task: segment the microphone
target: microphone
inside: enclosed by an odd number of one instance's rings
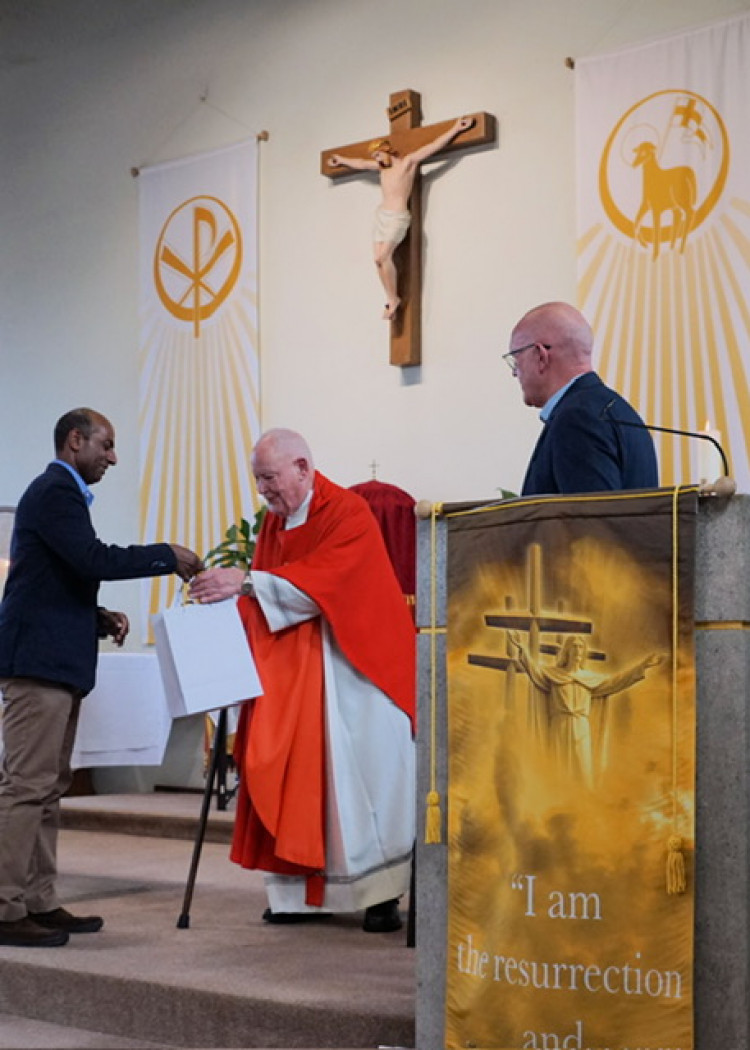
[[[653,424],[642,422],[627,421],[614,416],[609,412],[616,403],[616,399],[612,399],[601,409],[600,418],[607,418],[615,424],[627,426],[692,438],[710,441],[718,451],[722,461],[724,477],[729,477],[729,470],[727,457],[719,442],[710,434],[702,431],[696,432],[673,428],[669,428]]]

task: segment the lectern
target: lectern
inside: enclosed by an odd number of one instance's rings
[[[680,690],[694,692],[693,728],[684,739],[695,756],[694,846],[689,842],[685,869],[691,903],[692,973],[680,974],[668,966],[649,968],[646,947],[634,941],[631,956],[611,960],[607,943],[600,946],[605,967],[591,949],[603,913],[612,907],[608,875],[563,895],[561,886],[544,887],[545,856],[538,854],[539,874],[504,871],[508,843],[496,840],[496,875],[529,923],[543,920],[554,934],[565,924],[566,948],[538,952],[538,958],[504,942],[502,924],[496,928],[494,945],[481,944],[481,933],[459,946],[450,937],[448,878],[461,879],[461,865],[451,867],[452,838],[477,816],[472,797],[461,799],[462,814],[449,813],[448,703],[465,685],[449,686],[446,672],[447,571],[453,556],[449,526],[444,513],[419,522],[417,604],[419,659],[417,913],[418,982],[416,1046],[437,1050],[454,1043],[446,1042],[446,976],[450,968],[468,971],[481,995],[504,994],[512,1009],[534,979],[548,985],[550,1002],[569,988],[614,1011],[627,999],[653,997],[659,1019],[679,1007],[680,996],[693,995],[694,1050],[723,1050],[750,1046],[750,715],[750,496],[697,498],[690,561],[694,671],[675,663],[674,724],[682,718]],[[529,697],[543,692],[529,680],[509,634],[537,653],[539,666],[560,668],[565,632],[576,632],[586,638],[591,681],[601,681],[616,654],[597,647],[598,626],[619,596],[604,579],[611,568],[606,559],[599,562],[603,585],[592,602],[574,593],[567,608],[546,609],[546,593],[555,573],[542,542],[536,554],[537,526],[529,521],[526,563],[537,567],[491,581],[505,607],[491,616],[483,599],[477,608],[488,646],[482,653],[467,633],[465,656],[461,649],[471,609],[453,630],[451,662],[463,670],[473,659],[492,680],[502,726],[507,727],[506,705],[515,705],[517,726],[528,726]],[[657,695],[657,683],[669,680],[668,652],[627,680],[627,692],[599,695],[610,712],[608,754],[616,766],[618,747],[638,739],[638,724],[670,697]],[[567,1027],[524,1027],[517,1043],[466,1041],[471,1046],[531,1046],[588,1047],[585,1016],[573,1012]],[[646,862],[629,884],[623,919],[637,930],[641,888],[658,895],[662,876]],[[534,756],[529,752],[492,787],[507,812],[516,783],[534,783]],[[684,909],[679,886],[670,885],[669,866],[674,839],[664,827],[664,899]],[[591,784],[580,789],[595,799],[606,772],[594,754]],[[480,595],[490,593],[486,569],[475,573]],[[506,597],[505,579],[514,579],[522,602]],[[666,580],[689,550],[685,546],[663,574]],[[608,825],[613,842],[625,832],[615,818]],[[654,595],[658,616],[668,616],[667,601]],[[476,820],[476,839],[493,835]],[[630,1045],[613,1029],[611,1046]],[[591,857],[606,835],[592,835]],[[675,818],[680,816],[682,786],[675,796]],[[586,951],[576,949],[578,935],[588,937]],[[558,852],[555,871],[565,871],[565,858]],[[644,730],[643,747],[648,751],[654,736]],[[538,773],[551,771],[550,751]],[[593,718],[596,697],[584,711]],[[675,747],[675,768],[685,758]],[[623,641],[622,665],[631,655]],[[636,586],[632,574],[621,586]],[[581,728],[581,711],[571,718]],[[637,841],[630,852],[640,856]]]

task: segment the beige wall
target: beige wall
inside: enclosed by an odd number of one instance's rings
[[[131,167],[219,146],[266,128],[271,136],[261,149],[260,296],[263,425],[289,425],[307,433],[322,469],[344,485],[367,479],[373,458],[381,477],[429,500],[482,499],[501,487],[517,489],[538,428],[535,412],[525,409],[499,355],[516,316],[536,302],[575,295],[574,78],[564,58],[598,53],[742,11],[750,5],[736,0],[152,0],[0,0],[0,88],[2,127],[0,334],[1,504],[12,504],[50,455],[50,430],[59,413],[77,403],[89,403],[109,414],[117,426],[120,465],[98,490],[94,516],[103,539],[128,543],[137,537],[137,190]],[[476,110],[492,111],[499,120],[499,145],[426,170],[423,366],[405,372],[388,365],[387,325],[379,318],[383,298],[369,258],[370,216],[379,196],[376,183],[364,177],[334,184],[319,174],[319,151],[385,131],[388,94],[405,87],[420,91],[427,124]],[[137,584],[116,584],[104,600],[137,618]]]

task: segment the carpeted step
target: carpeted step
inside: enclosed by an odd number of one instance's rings
[[[44,949],[0,948],[0,1012],[92,1033],[105,1033],[109,1040],[81,1045],[117,1046],[110,1037],[184,1048],[359,1048],[414,1047],[415,952],[406,947],[405,931],[376,935],[363,932],[361,912],[298,926],[271,926],[261,920],[266,901],[262,874],[232,865],[224,843],[205,842],[192,897],[187,908],[189,928],[179,929],[176,921],[186,911],[185,888],[192,852],[191,843],[170,838],[65,830],[61,831],[59,893],[63,904],[76,914],[101,914],[105,921],[102,932],[73,936],[65,947]],[[151,798],[149,805],[162,807],[163,800]]]
[[[62,827],[75,830],[109,832],[132,835],[193,840],[197,834],[204,797],[200,793],[177,792],[149,792],[151,793],[118,795],[110,794],[69,796],[62,800]],[[234,817],[233,804],[228,810],[220,811],[216,808],[216,801],[212,800],[207,820],[204,842],[230,843]]]
[[[2,1008],[24,1016],[59,1023],[64,1016],[67,1024],[89,1031],[123,1035],[130,1039],[178,1047],[223,1048],[264,1048],[413,1046],[414,1026],[412,1016],[385,1015],[380,1002],[331,1003],[323,994],[316,1003],[303,994],[290,998],[260,998],[180,986],[177,973],[173,984],[158,980],[116,977],[0,959],[0,981]]]

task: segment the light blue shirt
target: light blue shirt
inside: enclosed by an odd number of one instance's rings
[[[94,495],[84,481],[80,475],[70,464],[63,460],[56,458],[53,462],[65,468],[72,476],[75,480],[89,508],[94,500]]]
[[[558,390],[550,397],[541,410],[539,414],[541,420],[546,423],[558,403],[564,395],[570,388],[582,375],[577,375],[566,384]]]

